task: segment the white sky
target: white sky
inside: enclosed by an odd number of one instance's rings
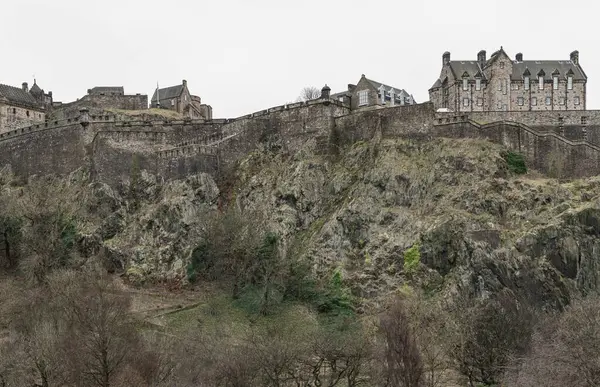
[[[304,86],[322,87],[326,82],[336,92],[346,90],[348,83],[357,83],[362,73],[374,80],[407,90],[419,102],[427,101],[429,88],[439,76],[442,52],[449,50],[453,59],[476,60],[477,51],[484,49],[490,54],[502,45],[511,57],[521,51],[526,59],[568,59],[570,51],[580,50],[580,62],[588,77],[588,109],[600,108],[600,52],[597,46],[599,2],[588,0],[559,1],[555,0],[466,0],[455,2],[444,0],[381,0],[375,1],[335,0],[58,0],[0,0],[0,83],[18,86],[25,81],[32,85],[34,74],[41,88],[53,91],[55,101],[69,102],[82,97],[90,87],[123,85],[127,94],[143,93],[151,96],[158,80],[161,87],[172,86],[186,79],[191,92],[212,106],[215,118],[235,117],[295,100]]]

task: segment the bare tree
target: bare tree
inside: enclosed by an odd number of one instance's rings
[[[298,98],[297,97],[297,102],[303,102],[320,98],[321,94],[321,90],[320,90],[316,87],[312,86],[308,86],[303,88]]]
[[[571,386],[591,387],[600,385],[600,297],[594,295],[582,300],[575,300],[561,315],[547,318],[540,327],[533,339],[533,350],[517,373],[509,376],[509,385],[520,386],[542,385],[550,387]]]
[[[454,330],[452,334],[455,341],[450,348],[449,357],[453,359],[456,370],[468,379],[469,385],[473,387],[480,383],[491,385],[498,384],[510,363],[513,357],[520,356],[529,349],[535,321],[531,310],[526,304],[519,302],[514,294],[507,290],[485,300],[477,300],[461,299],[453,313]]]
[[[23,258],[22,267],[25,273],[35,282],[42,283],[50,272],[59,268],[64,268],[75,266],[75,242],[77,218],[82,212],[85,199],[85,193],[79,186],[50,177],[45,178],[31,179],[17,202],[15,211],[24,219],[22,242],[20,244]]]
[[[386,313],[381,316],[380,321],[380,327],[385,339],[385,376],[387,380],[387,385],[402,387],[418,387],[423,385],[423,379],[424,368],[422,359],[416,339],[412,333],[411,324],[406,312],[404,302],[401,298],[398,298]]]

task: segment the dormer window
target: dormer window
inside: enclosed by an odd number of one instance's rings
[[[358,92],[359,100],[359,106],[361,106],[368,105],[369,101],[368,100],[368,90],[363,90]]]
[[[524,88],[525,90],[529,90],[530,88],[530,78],[531,77],[528,76],[524,77]]]
[[[567,79],[567,88],[568,90],[572,90],[573,88],[573,78],[572,76],[568,76]]]
[[[553,78],[553,90],[558,90],[559,86],[559,79],[558,75],[554,75]]]
[[[462,87],[464,91],[467,91],[468,89],[468,79],[464,78],[463,77],[462,83]]]
[[[539,76],[538,81],[539,79],[539,90],[543,90],[544,88],[544,78],[543,76]]]
[[[481,90],[481,79],[479,78],[477,78],[475,82],[476,82],[475,84],[475,88],[477,91]]]

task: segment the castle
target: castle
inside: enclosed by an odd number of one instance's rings
[[[557,110],[562,111],[586,109],[586,89],[587,77],[579,62],[579,52],[575,51],[570,54],[569,60],[524,60],[522,53],[518,53],[512,61],[502,47],[487,59],[486,51],[482,50],[477,55],[477,60],[452,60],[449,52],[443,53],[441,74],[429,91],[430,99],[436,108],[459,112],[490,111],[538,111]]]
[[[237,118],[216,119],[194,114],[193,100],[185,82],[172,92],[162,94],[159,88],[153,99],[156,107],[167,108],[184,113],[174,118],[164,115],[122,115],[114,106],[124,109],[147,109],[147,95],[126,95],[121,86],[97,87],[89,90],[88,95],[70,104],[53,103],[44,121],[33,121],[29,126],[13,127],[0,132],[0,167],[10,166],[14,173],[25,178],[34,174],[66,174],[83,167],[96,179],[113,185],[129,177],[133,160],[139,167],[165,179],[175,179],[202,172],[215,175],[233,166],[257,148],[273,147],[287,154],[295,154],[300,151],[323,155],[334,154],[358,141],[368,141],[375,138],[403,138],[413,141],[426,141],[435,137],[480,138],[495,142],[524,155],[530,167],[557,177],[575,178],[600,174],[600,111],[585,110],[585,75],[579,64],[577,52],[572,53],[570,61],[539,61],[543,68],[535,67],[520,56],[512,62],[501,48],[488,61],[482,51],[479,63],[468,65],[480,69],[471,76],[471,70],[465,70],[459,82],[455,76],[461,67],[450,60],[450,54],[443,55],[443,79],[431,91],[432,101],[416,105],[410,95],[400,89],[370,80],[364,76],[346,92],[332,94],[328,86],[323,87],[320,98],[273,107]],[[12,103],[42,114],[41,106],[47,106],[48,100],[39,105],[32,102],[24,84],[22,89],[10,88]],[[534,94],[534,80],[519,79],[515,74],[545,73],[546,63],[551,63],[553,77],[541,76]],[[466,104],[463,92],[481,92],[483,103],[478,110]],[[551,98],[547,109],[533,109],[532,98]],[[519,98],[529,98],[529,108],[513,109],[510,101],[514,100],[517,107],[523,107]],[[438,93],[446,84],[447,98]],[[22,100],[27,99],[33,104],[25,105]]]
[[[39,122],[44,122],[46,118],[46,111],[52,104],[52,92],[46,93],[37,85],[36,80],[30,90],[27,83],[23,83],[21,88],[0,84],[0,132],[9,130]]]

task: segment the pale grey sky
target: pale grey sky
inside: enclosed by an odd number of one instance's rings
[[[597,46],[599,1],[470,0],[459,1],[435,0],[406,1],[396,0],[363,1],[347,0],[163,0],[13,0],[0,5],[0,83],[18,86],[26,80],[31,86],[34,73],[42,89],[53,91],[55,100],[69,102],[83,96],[89,87],[123,85],[127,93],[146,93],[150,98],[157,81],[164,87],[178,84],[185,78],[191,91],[213,107],[214,117],[235,117],[295,100],[302,88],[309,85],[320,87],[326,83],[336,92],[345,90],[348,83],[356,83],[363,73],[371,79],[408,90],[419,103],[427,100],[429,88],[439,76],[442,52],[449,50],[453,59],[475,60],[478,50],[485,49],[490,54],[502,45],[510,57],[521,51],[526,59],[568,59],[571,51],[580,50],[580,62],[588,77],[588,109],[600,108],[600,53]]]

